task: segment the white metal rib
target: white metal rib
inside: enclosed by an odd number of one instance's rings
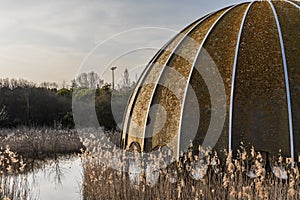
[[[284,43],[283,39],[280,25],[276,10],[275,9],[275,8],[271,1],[268,1],[272,9],[275,19],[279,37],[280,41],[282,57],[283,61],[284,71],[286,87],[286,95],[288,107],[289,126],[290,140],[290,152],[292,160],[294,161],[294,150],[293,131],[293,123],[291,102],[290,95],[289,79],[287,67],[286,57],[285,52]]]
[[[122,138],[126,143],[126,134],[127,136],[129,126],[128,121],[129,118],[133,107],[132,106],[134,103],[136,99],[136,96],[140,89],[141,84],[144,82],[144,78],[148,73],[151,69],[152,64],[153,66],[153,61],[155,61],[161,54],[161,52],[180,34],[176,34],[173,38],[162,47],[154,56],[150,61],[148,65],[146,66],[138,80],[134,90],[130,96],[128,103],[127,102],[126,107],[125,112],[126,110],[124,121],[125,125],[124,123],[123,128],[127,129],[125,131],[123,130]],[[128,112],[128,108],[130,107],[130,109]],[[134,98],[133,100],[131,99]],[[131,103],[132,101],[132,105]]]
[[[248,13],[250,9],[250,8],[254,2],[254,1],[250,3],[245,11],[240,27],[238,35],[236,47],[235,52],[233,67],[232,76],[232,80],[230,97],[230,101],[229,116],[229,122],[228,143],[228,147],[229,153],[232,149],[232,134],[233,116],[233,112],[234,92],[235,82],[237,63],[238,55],[240,43],[241,36],[243,31],[243,27]]]
[[[137,82],[137,84],[133,93],[131,94],[130,99],[133,98],[135,99],[133,100],[134,102],[136,98],[135,97],[139,90],[139,86],[144,82],[144,77],[147,76],[148,73],[150,69],[152,69],[151,67],[164,50],[167,49],[168,46],[181,34],[182,34],[182,30],[181,32],[177,34],[164,45],[154,56],[150,61],[147,66],[143,71]],[[200,19],[197,20],[192,23],[198,23],[196,22],[202,19]],[[128,103],[126,109],[126,111],[128,107]],[[184,28],[183,31],[185,30]],[[128,115],[127,117],[129,117]]]
[[[167,65],[171,59],[174,55],[173,55],[178,48],[187,36],[200,24],[206,19],[214,13],[212,13],[207,15],[194,25],[180,40],[176,45],[175,47],[170,54],[161,71],[155,84],[150,98],[149,105],[147,110],[145,123],[143,137],[143,142],[142,147],[144,151],[145,149],[145,138],[147,127],[147,121],[149,113],[150,108],[154,97],[154,95],[160,80],[165,70]]]
[[[186,86],[184,93],[183,100],[181,108],[180,119],[178,133],[177,152],[177,158],[179,157],[180,153],[180,144],[181,132],[183,116],[185,103],[189,85],[193,71],[193,70],[195,67],[198,57],[205,42],[211,32],[215,26],[220,20],[223,16],[239,4],[236,4],[230,7],[220,15],[216,21],[215,21],[207,32],[200,45],[198,49],[194,60],[190,71]]]
[[[135,103],[137,94],[140,90],[140,86],[144,83],[144,77],[146,77],[150,70],[151,70],[154,63],[157,59],[168,46],[185,30],[184,28],[180,33],[178,33],[167,42],[153,57],[147,65],[143,71],[137,82],[137,85],[136,85],[134,90],[130,96],[129,101],[127,102],[125,111],[126,111],[125,115],[123,128],[122,135],[122,141],[123,139],[125,143],[126,141],[126,136],[128,136],[128,132],[129,124],[128,122],[129,118],[130,118],[134,103]],[[196,22],[202,19],[200,19],[196,20],[192,23],[198,23]],[[130,107],[130,110],[127,109]],[[124,131],[124,128],[125,129],[127,130]]]
[[[297,8],[298,8],[299,10],[300,6],[293,2],[288,0],[284,0],[287,2],[293,5]]]

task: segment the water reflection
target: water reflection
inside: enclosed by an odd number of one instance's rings
[[[42,160],[35,160],[27,161],[30,167],[26,173],[29,187],[34,196],[38,199],[45,200],[58,200],[73,199],[71,200],[81,199],[82,167],[81,160],[75,155],[71,155],[67,156],[62,156],[54,158],[50,158]]]

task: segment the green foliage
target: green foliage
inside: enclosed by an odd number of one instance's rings
[[[105,92],[106,90],[106,92],[110,91],[111,87],[111,84],[105,84],[100,90],[101,92]]]
[[[109,84],[105,85],[100,89],[98,94],[95,99],[97,117],[100,124],[102,126],[107,130],[115,130],[117,129],[117,125],[122,123],[125,111],[131,92],[132,91],[127,88],[126,90],[117,90],[111,91],[110,86]]]
[[[31,82],[21,79],[0,79],[0,127],[14,127],[24,125],[32,127],[49,126],[51,127],[59,125],[65,128],[75,128],[72,110],[72,98],[75,98],[84,104],[86,104],[95,108],[99,124],[107,130],[113,130],[117,129],[117,124],[121,123],[122,119],[129,96],[133,87],[130,81],[128,70],[125,70],[123,77],[124,81],[123,86],[118,89],[113,91],[111,89],[111,85],[103,82],[95,72],[84,73],[80,74],[77,78],[71,81],[72,84],[70,90],[64,87],[61,89],[57,89],[58,85],[56,83],[44,82],[38,86]],[[92,115],[86,117],[87,122],[91,120]],[[95,100],[95,105],[93,103],[91,100]],[[86,126],[89,126],[88,122]]]
[[[8,114],[8,118],[5,123],[1,124],[1,126],[12,127],[20,125],[35,126],[53,126],[54,121],[60,121],[66,113],[71,111],[71,99],[65,98],[67,97],[57,95],[55,90],[51,90],[43,88],[38,88],[34,87],[30,88],[23,88],[19,87],[11,90],[6,88],[0,88],[0,96],[2,97],[0,100],[0,106],[6,106],[6,110]]]
[[[73,116],[72,112],[67,112],[64,116],[61,123],[63,124],[61,125],[65,128],[71,129],[75,127]]]
[[[73,97],[72,96],[72,91],[68,89],[64,88],[61,89],[57,91],[57,95],[62,96],[69,98]]]
[[[92,89],[78,88],[80,89],[75,89],[73,92],[73,98],[74,98],[78,99],[76,100],[87,101],[94,95],[95,91],[96,90]]]
[[[96,97],[95,102],[96,111],[98,119],[100,126],[102,126],[106,129],[108,130],[112,130],[116,129],[117,124],[116,123],[113,116],[111,108],[111,98],[112,94],[110,90],[108,90],[104,89],[100,91],[100,95]]]

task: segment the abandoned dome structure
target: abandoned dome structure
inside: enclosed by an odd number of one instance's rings
[[[227,149],[236,150],[242,141],[248,147],[254,146],[256,150],[268,152],[277,156],[280,148],[282,155],[296,159],[300,153],[300,18],[299,1],[259,1],[239,3],[211,13],[197,20],[189,25],[162,47],[148,64],[137,83],[128,104],[124,119],[122,139],[121,144],[124,149],[129,149],[134,143],[144,152],[150,152],[159,147],[166,146],[173,151],[175,157],[179,157],[181,151],[186,151],[191,140],[196,145],[209,146],[217,150]]]

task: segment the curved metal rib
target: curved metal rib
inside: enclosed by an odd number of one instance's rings
[[[271,3],[273,2],[268,1],[272,9],[275,19],[278,31],[279,38],[280,40],[281,50],[283,62],[285,79],[286,89],[286,95],[288,107],[289,124],[290,142],[290,152],[292,160],[294,161],[294,151],[293,132],[293,127],[291,101],[290,95],[289,78],[288,74],[286,58],[283,39],[280,25],[276,10],[275,9],[273,4]]]
[[[291,1],[287,0],[285,1],[293,5],[297,8],[298,8],[299,10],[300,6]]]
[[[195,69],[196,62],[203,46],[206,40],[210,33],[218,22],[219,22],[222,17],[231,10],[239,4],[235,4],[229,8],[223,13],[219,16],[219,18],[215,21],[207,32],[198,49],[193,63],[190,72],[187,82],[186,87],[184,93],[183,100],[181,108],[180,119],[178,133],[177,153],[177,158],[180,154],[180,141],[181,131],[183,116],[184,109],[189,83],[190,82],[193,71],[194,67]]]
[[[175,47],[169,56],[163,67],[163,68],[160,73],[156,82],[150,98],[149,105],[147,110],[146,117],[148,117],[150,108],[154,97],[155,92],[157,88],[157,86],[165,70],[167,65],[171,59],[174,53],[182,43],[187,36],[200,24],[206,19],[214,13],[211,13],[200,19],[199,22],[194,25],[180,40],[176,45]],[[142,146],[144,152],[145,149],[145,139],[147,123],[147,118],[145,121],[143,137],[143,142]]]
[[[131,94],[128,103],[127,101],[125,112],[126,110],[125,117],[123,117],[124,121],[125,124],[126,122],[126,126],[124,123],[123,128],[127,130],[123,131],[122,139],[125,143],[126,142],[126,138],[128,134],[127,134],[129,126],[128,125],[128,120],[132,112],[132,106],[131,106],[130,111],[127,111],[131,104],[132,105],[134,105],[134,103],[136,100],[137,93],[140,91],[140,87],[143,83],[144,82],[144,78],[148,73],[154,61],[160,56],[162,52],[179,34],[177,34],[162,47],[153,57],[150,61],[148,65],[146,66],[138,80],[134,90]],[[124,144],[123,144],[124,146],[126,145]],[[132,99],[133,97],[133,101]],[[131,102],[132,100],[132,104]]]
[[[233,105],[234,97],[233,99],[234,94],[234,90],[236,73],[237,61],[241,37],[243,28],[245,21],[245,20],[250,9],[250,8],[254,2],[254,1],[250,3],[245,11],[240,27],[237,42],[235,52],[233,68],[232,76],[232,80],[230,97],[230,101],[229,116],[229,130],[228,134],[229,136],[228,140],[229,140],[228,148],[229,152],[232,150],[232,132],[233,114]]]
[[[127,102],[125,111],[126,111],[124,118],[123,116],[124,121],[122,139],[123,143],[124,142],[123,146],[127,145],[125,144],[128,136],[128,130],[129,126],[128,121],[132,113],[133,108],[132,105],[134,105],[135,102],[137,98],[137,94],[138,94],[141,88],[140,86],[144,83],[144,77],[146,77],[151,69],[152,66],[155,61],[172,42],[184,31],[189,27],[188,25],[188,27],[184,29],[169,40],[153,57],[143,71],[141,75],[138,80],[134,90],[131,94],[128,102]],[[196,21],[200,21],[202,18],[195,20],[192,24],[198,22]],[[128,112],[128,108],[131,106],[130,110]],[[125,128],[125,132],[124,130]]]

